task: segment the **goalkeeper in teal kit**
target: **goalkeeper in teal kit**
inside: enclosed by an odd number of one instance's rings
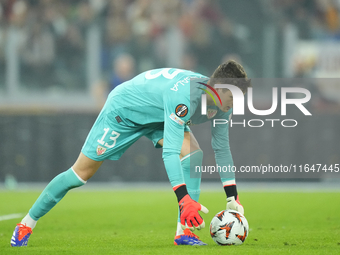
[[[214,117],[220,119],[230,119],[233,100],[231,92],[226,89],[214,89],[213,86],[224,79],[229,79],[245,93],[250,83],[242,66],[234,61],[228,61],[218,67],[210,78],[197,73],[180,69],[168,68],[151,70],[143,73],[117,87],[110,93],[104,106],[92,128],[74,165],[68,170],[56,176],[46,187],[31,208],[28,213],[15,228],[11,241],[11,246],[26,246],[33,229],[39,219],[53,208],[65,195],[71,189],[84,185],[93,175],[97,171],[104,160],[118,160],[125,151],[136,141],[144,135],[153,142],[154,146],[163,148],[162,156],[167,173],[179,204],[179,214],[176,233],[174,241],[174,245],[206,245],[191,231],[203,228],[205,224],[198,211],[207,213],[208,209],[199,203],[201,176],[190,177],[190,166],[202,166],[203,153],[187,125],[211,121]],[[216,163],[220,166],[229,166],[233,164],[229,146],[228,125],[218,125],[212,129],[212,145],[215,153]],[[230,172],[220,176],[227,198],[227,209],[233,209],[245,213],[238,199],[234,173]],[[204,92],[212,96],[207,96],[207,115],[201,115],[201,98]]]

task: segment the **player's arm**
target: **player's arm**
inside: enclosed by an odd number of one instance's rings
[[[184,126],[190,115],[188,105],[188,103],[182,103],[179,101],[175,100],[168,95],[166,95],[164,99],[164,126],[163,159],[166,171],[178,201],[180,210],[180,217],[182,228],[185,228],[185,222],[192,231],[195,227],[198,229],[205,227],[204,221],[199,214],[198,211],[208,212],[207,208],[190,198],[185,183],[181,163],[179,157],[184,137]]]
[[[234,165],[230,148],[229,141],[229,124],[215,124],[215,127],[212,121],[212,128],[211,126],[212,134],[212,147],[215,153],[216,164],[222,168],[223,166],[227,167],[228,171],[224,172],[219,172],[221,179],[227,198],[227,209],[231,209],[236,210],[244,214],[244,209],[239,200],[236,184],[235,177],[235,172],[231,170]],[[224,113],[223,118],[230,121],[231,117],[231,112]]]

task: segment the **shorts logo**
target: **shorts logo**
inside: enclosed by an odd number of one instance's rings
[[[107,148],[101,147],[103,146],[98,145],[96,151],[98,156],[99,156],[105,153],[106,149]]]
[[[172,120],[181,125],[184,125],[184,121],[182,120],[173,113],[172,112],[170,116],[169,116]]]
[[[115,118],[118,123],[122,122],[122,120],[120,116],[116,116]]]
[[[187,115],[188,111],[188,107],[184,104],[180,104],[176,106],[175,112],[178,117],[185,117]]]

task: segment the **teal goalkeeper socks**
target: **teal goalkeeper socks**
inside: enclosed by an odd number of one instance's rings
[[[70,169],[56,176],[46,187],[33,205],[29,212],[30,217],[37,221],[41,217],[51,210],[65,195],[69,190],[84,185],[86,182],[81,179],[73,170],[71,167]]]
[[[203,151],[201,150],[197,150],[182,158],[181,163],[183,171],[184,178],[187,188],[188,193],[192,199],[198,202],[200,194],[200,185],[201,181],[200,174],[195,173],[195,166],[200,166],[202,165],[203,155]],[[180,222],[180,213],[178,213],[178,222]],[[196,178],[191,178],[193,176]],[[191,175],[190,171],[192,171]]]

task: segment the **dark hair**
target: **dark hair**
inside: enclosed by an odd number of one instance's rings
[[[220,82],[225,83],[227,80],[228,84],[232,84],[238,87],[245,93],[248,87],[251,87],[251,80],[247,78],[247,75],[242,65],[233,60],[230,60],[222,64],[216,69],[211,77],[212,83],[211,86]],[[228,89],[224,89],[222,90],[226,90]]]

